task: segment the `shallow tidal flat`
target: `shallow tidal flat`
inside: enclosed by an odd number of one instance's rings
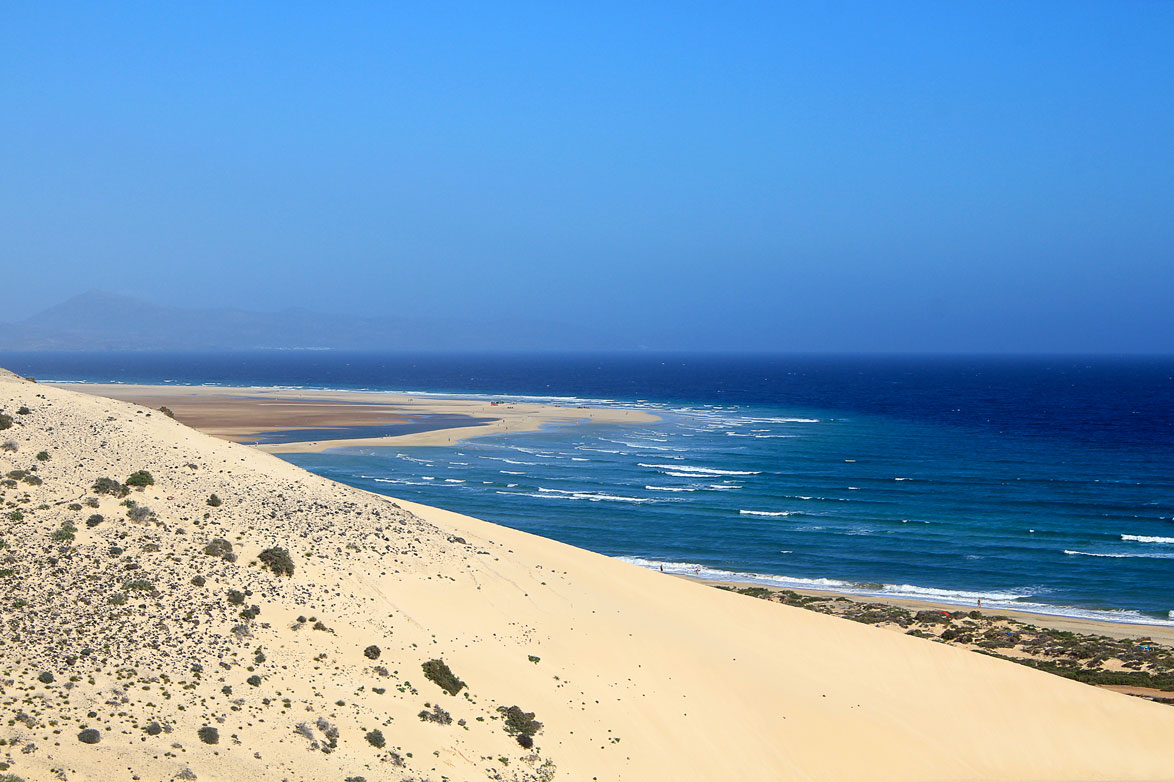
[[[641,423],[658,420],[653,414],[632,410],[557,407],[552,405],[503,403],[479,400],[434,398],[382,392],[301,390],[268,388],[101,384],[62,384],[68,388],[167,411],[183,423],[222,439],[257,445],[270,452],[289,453],[318,451],[339,447],[369,445],[450,445],[470,436],[537,430],[546,425],[584,421]]]

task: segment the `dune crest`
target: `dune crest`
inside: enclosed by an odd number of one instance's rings
[[[0,566],[5,625],[0,631],[0,698],[12,723],[0,727],[0,762],[24,779],[375,780],[722,780],[1163,779],[1174,769],[1174,710],[946,646],[682,581],[571,547],[438,509],[393,500],[330,482],[258,450],[209,437],[145,407],[30,382],[0,371],[0,411],[12,421],[0,434],[0,472],[4,473]]]

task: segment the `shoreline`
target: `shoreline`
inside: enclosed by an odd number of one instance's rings
[[[309,389],[281,387],[160,385],[55,381],[47,385],[145,405],[156,411],[160,406],[174,407],[176,419],[203,432],[272,454],[321,452],[345,447],[454,446],[468,439],[492,435],[537,431],[545,427],[583,423],[653,423],[661,417],[641,410],[622,408],[565,407],[551,404],[498,402],[464,396],[453,397],[378,391]],[[330,408],[326,418],[349,428],[377,423],[363,423],[364,417],[383,416],[378,420],[410,422],[415,416],[460,415],[492,421],[468,426],[453,426],[398,435],[253,444],[249,435],[307,428],[307,422],[323,420],[322,407]],[[1122,638],[1153,637],[1174,645],[1174,622],[1167,624],[1138,615],[1141,621],[1066,615],[989,604],[981,610],[988,615],[1003,615],[1043,627]],[[977,605],[961,601],[779,585],[748,579],[699,578],[684,572],[666,573],[711,586],[760,587],[806,595],[876,603],[912,609],[975,610]],[[281,407],[280,426],[257,423]],[[234,422],[224,426],[226,416]]]
[[[1174,624],[1149,624],[1134,622],[1115,622],[1111,620],[1041,613],[1005,608],[1001,606],[980,608],[949,602],[814,589],[757,585],[753,583],[700,578],[692,575],[675,573],[664,574],[712,587],[726,587],[737,589],[760,586],[773,592],[793,592],[802,596],[829,599],[843,598],[858,603],[876,603],[911,610],[938,610],[952,612],[978,610],[987,617],[1005,616],[1026,624],[1067,632],[1106,636],[1119,639],[1149,638],[1155,641],[1174,646]]]
[[[551,404],[409,394],[394,392],[296,389],[278,387],[230,386],[148,385],[48,381],[46,385],[134,403],[157,410],[161,407],[171,408],[177,420],[211,435],[273,453],[310,453],[345,447],[450,446],[471,438],[499,434],[538,431],[547,426],[587,423],[654,423],[661,417],[645,411],[624,408],[568,407]],[[289,430],[374,427],[409,423],[421,416],[466,416],[474,423],[386,436],[337,438],[275,443],[251,443],[256,435]]]

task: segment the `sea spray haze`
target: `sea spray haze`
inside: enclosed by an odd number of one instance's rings
[[[474,440],[456,448],[369,448],[286,456],[296,463],[343,482],[452,509],[670,571],[951,600],[1134,620],[1167,619],[1174,604],[1174,365],[1171,359],[1038,358],[992,359],[745,357],[623,355],[564,357],[393,356],[281,352],[219,356],[7,354],[0,361],[27,374],[62,379],[379,389],[538,398],[565,404],[638,405],[659,411],[664,421],[639,427],[585,426]]]

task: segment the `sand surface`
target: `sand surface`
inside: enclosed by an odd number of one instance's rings
[[[386,437],[359,437],[260,445],[260,449],[275,453],[315,452],[337,447],[406,445],[423,446],[452,445],[470,437],[537,430],[545,426],[585,422],[604,423],[639,423],[660,420],[655,415],[639,410],[561,406],[529,403],[494,403],[488,400],[418,396],[381,392],[292,390],[267,388],[102,384],[63,384],[59,387],[136,403],[150,408],[169,407],[179,421],[221,438],[239,442],[252,442],[255,433],[305,428],[371,426],[410,421],[414,415],[460,415],[491,420],[487,423]]]
[[[11,720],[0,728],[0,758],[25,779],[341,780],[362,775],[368,780],[1103,780],[1170,779],[1174,761],[1174,709],[932,642],[672,578],[569,546],[438,509],[384,498],[327,481],[253,448],[210,437],[145,407],[42,385],[0,375],[0,407],[14,422],[0,437],[17,448],[0,452],[0,470],[18,475],[2,488],[5,507],[0,554],[5,623],[0,629],[0,700]],[[93,494],[91,487],[100,476],[123,481],[136,470],[149,470],[155,483],[127,497],[152,511],[137,521],[115,496]],[[499,708],[517,705],[543,724],[526,750],[508,733]],[[424,676],[422,664],[441,658],[466,685],[453,697]],[[260,551],[286,547],[296,567],[292,576],[278,576],[258,563]],[[203,552],[216,537],[232,543],[235,562]],[[438,704],[452,719],[447,725],[419,718]],[[215,726],[219,743],[203,744],[196,731]],[[87,727],[101,732],[96,745],[78,740]],[[364,738],[378,727],[384,747]]]

